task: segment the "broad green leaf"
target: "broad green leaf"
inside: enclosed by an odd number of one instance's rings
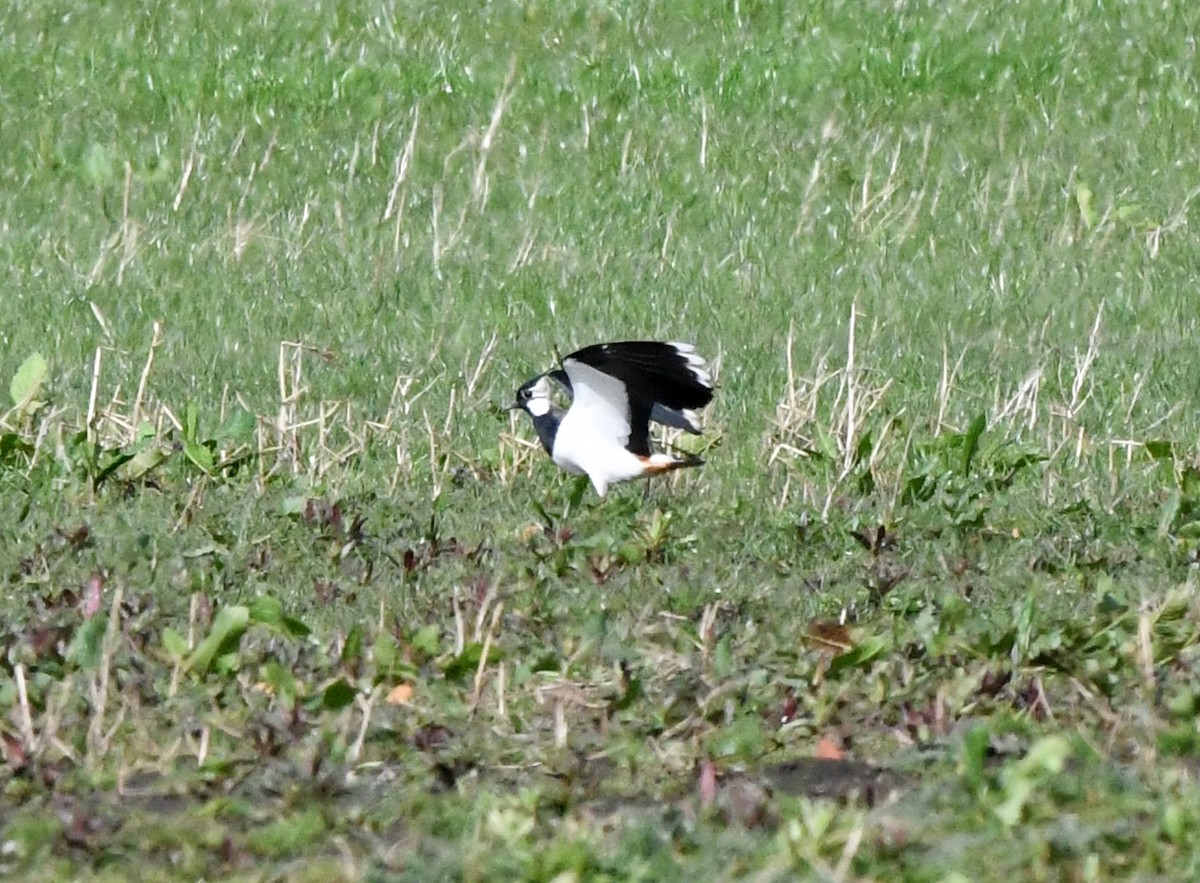
[[[729,677],[733,671],[733,661],[730,646],[730,639],[728,635],[723,635],[717,642],[714,650],[713,661],[713,669],[715,674],[721,678]]]
[[[628,708],[645,695],[644,685],[640,678],[634,676],[629,678],[627,686],[623,693],[614,702],[612,706],[614,711],[621,711]]]
[[[183,418],[183,439],[187,442],[199,443],[199,411],[194,401],[188,401],[185,406]]]
[[[304,495],[298,495],[285,498],[282,502],[280,508],[281,514],[286,515],[301,515],[306,511],[309,500],[309,497]]]
[[[531,506],[548,530],[553,531],[554,527],[554,520],[540,502],[533,500]]]
[[[355,690],[343,679],[338,679],[323,690],[321,706],[325,709],[332,711],[341,710],[353,702],[356,694]]]
[[[1170,533],[1182,506],[1182,493],[1177,489],[1172,489],[1162,507],[1157,532],[1160,538],[1165,537]]]
[[[285,613],[281,602],[275,597],[268,595],[259,595],[249,604],[250,618],[253,623],[262,625],[293,637],[304,637],[311,633],[309,627],[301,621]]]
[[[617,550],[617,556],[623,564],[631,565],[640,563],[646,560],[646,552],[644,547],[634,542],[628,542],[621,545]]]
[[[1175,532],[1178,538],[1186,540],[1193,540],[1200,539],[1200,521],[1189,521],[1181,524]]]
[[[964,478],[969,476],[972,461],[979,448],[979,440],[987,425],[986,416],[982,412],[971,421],[963,437],[963,448],[961,466],[961,474]]]
[[[208,447],[185,438],[182,445],[185,456],[197,467],[206,473],[211,474],[216,466],[212,453]]]
[[[66,660],[85,670],[94,670],[100,663],[103,653],[104,636],[107,630],[107,617],[100,615],[93,615],[79,625],[66,652]]]
[[[1191,466],[1187,466],[1180,472],[1178,484],[1179,489],[1186,499],[1193,504],[1200,498],[1200,471]]]
[[[1024,807],[1034,790],[1034,782],[1029,778],[1018,776],[1008,783],[1005,789],[1006,798],[995,807],[994,811],[998,819],[1006,826],[1012,827],[1020,822]]]
[[[1082,183],[1077,185],[1076,190],[1076,198],[1081,218],[1086,228],[1090,229],[1094,227],[1096,220],[1095,211],[1093,207],[1093,194],[1089,186]]]
[[[479,667],[483,652],[482,644],[475,642],[470,642],[464,648],[462,653],[448,661],[443,667],[443,673],[447,680],[453,681],[474,675]],[[489,651],[488,658],[488,663],[498,661],[500,654],[494,645]]]
[[[23,465],[34,452],[34,447],[15,433],[0,434],[0,467],[15,467],[19,465]]]
[[[1144,445],[1146,450],[1153,460],[1164,460],[1173,459],[1174,453],[1174,448],[1173,443],[1169,440],[1159,440],[1146,441]]]
[[[272,627],[281,627],[283,616],[282,603],[275,597],[268,595],[259,595],[249,603],[249,620],[255,623]]]
[[[1166,806],[1162,808],[1160,815],[1160,826],[1167,839],[1181,846],[1183,838],[1190,833],[1192,821],[1181,805],[1173,802],[1168,802]]]
[[[354,624],[347,634],[341,653],[341,662],[353,672],[361,664],[363,649],[363,632],[360,625]]]
[[[874,448],[874,440],[871,431],[864,431],[860,437],[856,446],[854,461],[855,466],[869,461]]]
[[[311,634],[311,629],[306,623],[296,617],[285,614],[282,618],[282,624],[286,632],[293,637],[302,638]]]
[[[162,640],[163,648],[172,659],[177,661],[183,658],[187,653],[188,649],[186,640],[183,635],[173,629],[168,627],[163,630],[162,635]]]
[[[735,720],[732,724],[722,727],[706,739],[708,754],[712,757],[730,757],[749,758],[761,756],[764,743],[764,737],[761,719],[755,715],[745,715]]]
[[[168,459],[168,454],[156,446],[144,448],[127,462],[123,475],[125,479],[134,480],[145,476],[157,468]]]
[[[439,630],[438,626],[431,624],[423,627],[415,633],[409,642],[413,648],[430,656],[437,655],[440,649]]]
[[[530,672],[557,672],[563,669],[566,661],[563,657],[552,651],[547,651],[535,659],[533,663],[529,665]]]
[[[372,658],[378,675],[386,674],[392,670],[398,655],[395,640],[388,633],[381,631],[377,636],[373,647]]]
[[[292,672],[275,661],[270,661],[263,667],[262,680],[276,696],[287,697],[295,697],[298,693],[297,682]]]
[[[114,159],[111,152],[107,146],[93,141],[86,149],[82,157],[82,167],[84,175],[93,185],[100,186],[106,185],[114,179],[115,173]]]
[[[188,659],[187,669],[202,674],[208,670],[217,656],[228,654],[236,650],[242,636],[250,621],[250,612],[247,606],[236,605],[223,608],[216,615],[209,633]]]
[[[1026,755],[1005,769],[1001,777],[1005,794],[1005,800],[995,808],[996,815],[1004,824],[1011,827],[1020,822],[1025,805],[1037,789],[1038,785],[1050,777],[1061,773],[1071,752],[1071,743],[1063,736],[1055,734],[1043,737],[1032,745]]]
[[[253,441],[257,427],[257,418],[252,412],[239,407],[230,414],[217,432],[217,439],[248,443]]]
[[[239,665],[238,647],[236,642],[232,642],[229,646],[223,648],[213,660],[209,668],[209,672],[214,672],[220,675],[230,677],[236,675]]]
[[[291,860],[316,844],[326,841],[325,833],[326,827],[322,809],[310,805],[308,809],[273,816],[271,821],[259,826],[251,827],[245,832],[245,841],[252,855],[264,856],[273,861]],[[327,879],[332,875],[322,872],[323,868],[308,876],[309,879]],[[223,780],[229,776],[221,776]]]
[[[45,358],[39,353],[35,352],[25,359],[10,382],[10,393],[14,406],[19,409],[30,405],[38,394],[48,375],[48,364]]]
[[[958,771],[967,787],[974,793],[984,785],[984,768],[990,736],[987,727],[981,724],[971,726],[962,739]]]
[[[1143,209],[1141,204],[1136,203],[1119,205],[1114,214],[1117,219],[1131,224],[1142,220]]]
[[[98,488],[119,469],[134,459],[134,455],[115,449],[110,451],[104,451],[103,462],[97,464],[98,468],[93,478],[93,485]]]
[[[567,505],[568,511],[576,511],[580,505],[585,494],[588,488],[588,479],[584,476],[580,476],[574,482],[568,497]]]
[[[827,674],[831,679],[843,671],[866,666],[872,660],[884,653],[891,645],[891,640],[883,636],[874,636],[866,639],[852,649],[833,658],[830,663]]]

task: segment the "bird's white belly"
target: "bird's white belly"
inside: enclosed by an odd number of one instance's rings
[[[626,449],[619,441],[595,432],[588,432],[587,428],[571,420],[569,413],[561,425],[555,440],[553,455],[554,462],[561,468],[573,474],[587,474],[600,496],[604,495],[610,484],[635,478],[644,474],[645,466],[641,459]]]
[[[560,446],[556,444],[555,451],[553,457],[554,463],[567,472],[576,475],[585,474],[586,470],[570,456],[560,450]]]

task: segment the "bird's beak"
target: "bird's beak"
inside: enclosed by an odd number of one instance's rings
[[[521,405],[515,402],[502,408],[506,411],[512,411],[521,409]]]

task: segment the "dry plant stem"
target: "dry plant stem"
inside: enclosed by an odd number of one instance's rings
[[[487,664],[493,640],[497,635],[504,606],[503,602],[499,602],[492,613],[491,622],[484,639],[480,658],[475,676],[472,695],[468,706],[473,710],[477,707],[481,696]]]
[[[162,324],[156,320],[153,324],[152,338],[144,367],[140,377],[129,421],[130,425],[129,443],[133,443],[136,439],[145,397],[149,376],[153,365],[156,352],[162,343]]]
[[[441,431],[443,436],[449,436],[455,419],[457,398],[457,388],[451,387],[447,405],[446,414]]]
[[[702,614],[699,629],[699,639],[696,644],[701,651],[701,658],[707,662],[710,658],[712,649],[715,643],[715,624],[722,606],[719,602],[713,602],[705,605]]]
[[[188,153],[182,165],[180,181],[172,205],[172,212],[178,212],[194,170],[197,159],[197,149],[200,133],[200,121],[198,117]]]
[[[359,728],[355,739],[348,750],[347,757],[349,764],[355,764],[360,759],[372,716],[373,709],[382,692],[382,688],[377,686],[366,696],[359,695],[355,698],[361,710],[362,715]]]
[[[961,351],[952,369],[949,366],[947,341],[943,341],[943,354],[941,379],[938,389],[938,411],[934,429],[934,435],[940,435],[945,425],[946,417],[951,391],[966,354],[966,349]]]
[[[565,706],[565,699],[560,698],[556,700],[554,707],[554,733],[555,747],[561,749],[567,747],[569,734]]]
[[[43,445],[53,428],[62,427],[58,420],[67,410],[65,407],[52,410],[40,423],[33,446],[33,451],[30,461],[30,470],[37,465],[42,451]]]
[[[28,695],[24,663],[17,663],[14,667],[14,678],[16,682],[18,697],[18,707],[20,711],[19,720],[23,739],[28,750],[32,750],[36,741],[35,733]]]
[[[1044,370],[1039,366],[1027,374],[1019,384],[1015,392],[1005,400],[1004,405],[994,405],[994,422],[1022,420],[1026,429],[1031,431],[1036,427],[1039,411],[1038,406]]]
[[[202,767],[206,761],[207,757],[210,740],[210,728],[206,725],[201,728],[200,739],[196,751],[197,767]]]
[[[513,96],[512,85],[515,78],[517,63],[514,55],[510,60],[506,77],[494,105],[489,125],[480,142],[477,161],[472,184],[472,193],[476,203],[477,210],[482,211],[487,202],[488,184],[486,173],[487,162],[504,114]]]
[[[452,606],[455,624],[455,655],[458,656],[463,653],[465,646],[465,625],[463,617],[459,586],[455,585],[452,591]]]
[[[441,494],[441,475],[438,465],[437,437],[427,411],[423,410],[423,416],[429,441],[429,463],[432,486],[432,498],[437,499]]]
[[[1137,640],[1137,662],[1145,687],[1152,691],[1156,683],[1153,660],[1152,631],[1152,624],[1150,612],[1144,609],[1139,614]]]
[[[96,437],[95,421],[102,362],[102,349],[98,347],[95,352],[93,364],[92,378],[86,421],[87,442],[94,445]]]
[[[94,301],[89,301],[89,306],[93,316],[96,320],[107,342],[111,343],[113,336],[112,330],[110,325],[99,305]]]
[[[403,204],[400,200],[401,191],[410,169],[415,149],[415,142],[419,125],[419,105],[414,105],[410,114],[410,123],[408,137],[402,150],[396,159],[393,172],[392,181],[382,219],[388,222],[394,215],[397,219],[396,238],[394,243],[395,253],[399,251],[400,218],[403,213]]]
[[[79,762],[77,755],[73,748],[65,743],[57,736],[67,710],[76,695],[76,686],[73,679],[68,678],[58,684],[47,700],[46,709],[40,717],[40,730],[37,735],[37,743],[34,747],[34,753],[39,754],[47,747],[52,748],[73,763]]]
[[[109,684],[113,658],[121,634],[120,623],[120,606],[123,599],[123,588],[118,585],[115,590],[110,608],[108,624],[103,643],[100,665],[91,686],[93,712],[89,725],[87,736],[87,754],[89,763],[93,763],[105,754],[111,734],[104,734],[104,721],[108,703]]]
[[[193,513],[207,488],[208,476],[202,473],[193,483],[184,506],[172,528],[172,533],[177,533],[190,523]]]
[[[1074,421],[1085,403],[1091,396],[1091,389],[1084,393],[1091,370],[1099,353],[1100,333],[1104,304],[1101,300],[1088,340],[1087,348],[1083,354],[1077,354],[1075,360],[1075,374],[1071,389],[1071,398],[1066,410],[1068,419]]]
[[[473,398],[478,385],[497,347],[499,341],[497,332],[493,332],[492,336],[484,347],[473,369],[469,371],[464,369],[464,376],[466,380],[465,392],[468,398]]]
[[[844,377],[846,388],[846,402],[844,416],[843,477],[849,473],[853,465],[857,417],[856,408],[856,348],[855,341],[857,314],[857,303],[852,302],[848,330],[848,340],[847,359]],[[868,182],[864,181],[864,196]]]

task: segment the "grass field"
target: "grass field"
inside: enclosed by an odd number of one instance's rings
[[[1200,878],[1200,407],[1194,203],[1200,192],[1198,11],[1184,4],[895,2],[733,3],[113,3],[13,0],[0,9],[0,592],[0,872],[9,879],[214,880],[1180,880]],[[508,405],[517,385],[578,345],[640,336],[695,341],[720,383],[703,441],[684,439],[708,464],[650,487],[621,486],[602,502],[555,469]]]

